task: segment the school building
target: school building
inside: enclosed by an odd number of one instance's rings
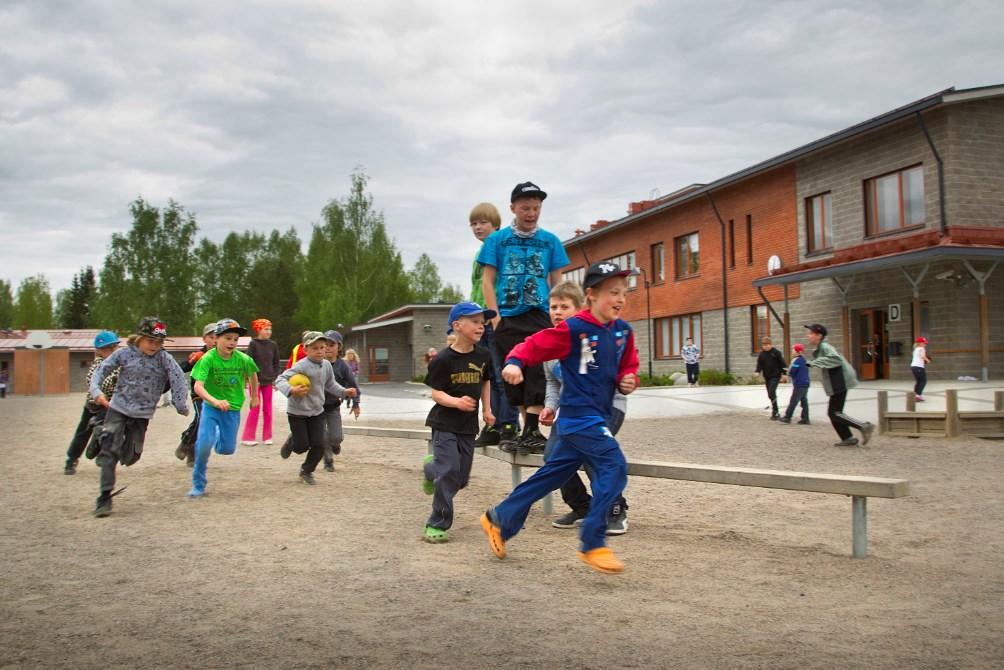
[[[748,376],[753,371],[762,336],[769,336],[790,358],[790,344],[804,340],[802,324],[819,322],[829,327],[829,339],[853,363],[861,379],[909,379],[912,342],[921,334],[931,340],[931,379],[1004,377],[1004,270],[996,270],[1004,254],[1004,85],[961,90],[947,89],[706,184],[695,184],[658,199],[630,203],[627,216],[615,221],[599,221],[564,242],[571,262],[563,271],[566,278],[580,280],[587,264],[609,259],[642,272],[632,280],[624,317],[634,325],[643,371],[664,374],[684,368],[679,353],[685,337],[692,337],[703,352],[702,366]]]

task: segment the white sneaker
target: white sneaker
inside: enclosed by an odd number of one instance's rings
[[[273,440],[269,439],[263,442],[264,445],[268,445],[269,446],[273,445]]]
[[[915,397],[915,401],[918,402],[924,402],[925,400],[923,396],[921,395],[916,395]]]
[[[258,442],[251,440],[252,441],[245,440],[240,443],[244,446],[255,446]]]

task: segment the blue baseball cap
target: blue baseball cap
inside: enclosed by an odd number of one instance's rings
[[[94,348],[99,349],[115,344],[115,345],[119,344],[120,339],[115,332],[105,330],[100,332],[95,336],[94,343]]]
[[[448,321],[447,334],[453,333],[452,323],[458,319],[464,317],[473,316],[479,314],[483,314],[486,320],[494,318],[497,314],[495,310],[486,309],[474,302],[467,302],[457,303],[451,310],[449,314]]]

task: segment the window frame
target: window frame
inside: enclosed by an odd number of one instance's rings
[[[666,278],[665,265],[665,253],[664,242],[661,241],[650,245],[650,271],[651,275],[650,280],[653,284],[663,284]],[[658,265],[656,261],[656,255],[657,249],[659,254]]]
[[[585,271],[585,266],[581,266],[562,272],[562,280],[573,282],[581,286],[583,282]]]
[[[806,254],[824,253],[833,249],[832,216],[832,191],[825,191],[805,198],[806,249]],[[815,245],[815,220],[813,216],[814,209],[813,204],[815,200],[823,197],[821,208],[824,217],[822,228],[824,239],[824,245]]]
[[[735,223],[734,219],[730,219],[728,224],[729,246],[729,268],[733,270],[736,266],[735,241]]]
[[[612,257],[601,260],[600,262],[610,262],[615,263],[625,270],[637,268],[636,250],[631,250]],[[628,284],[628,290],[636,290],[638,286],[637,281],[637,275],[630,275],[626,277]]]
[[[655,340],[654,354],[655,360],[665,360],[682,359],[680,351],[687,337],[692,337],[701,350],[703,358],[703,312],[690,313],[670,316],[653,319],[653,332]],[[664,323],[668,328],[667,334],[669,341],[670,353],[665,352],[663,348],[663,337]],[[679,345],[673,348],[673,340],[675,333],[680,335]],[[680,322],[680,328],[677,328],[676,322]],[[686,332],[682,329],[685,324]]]
[[[674,238],[674,250],[675,280],[681,280],[688,279],[700,276],[700,246],[699,231],[694,231]],[[688,241],[686,247],[687,255],[686,264],[681,264],[681,242],[688,240],[692,237],[695,237],[697,241],[696,260],[696,269],[693,273],[689,271],[690,265],[690,261],[693,255]]]
[[[862,184],[864,207],[865,239],[889,235],[924,227],[927,223],[926,202],[926,192],[924,163],[920,162],[865,179]],[[878,217],[879,205],[877,185],[879,181],[897,175],[898,201],[897,199],[899,224],[895,227],[887,229],[880,229]],[[921,218],[920,222],[906,223],[906,212],[904,196],[904,175],[915,170],[918,171],[921,189],[920,208]]]
[[[771,337],[771,315],[767,305],[764,303],[760,304],[750,305],[751,346],[751,353],[755,355],[761,351],[761,339],[764,337]],[[763,310],[765,327],[765,332],[760,332],[759,322],[761,309]]]
[[[746,214],[745,218],[746,228],[747,265],[753,265],[753,239],[752,218],[752,214]]]

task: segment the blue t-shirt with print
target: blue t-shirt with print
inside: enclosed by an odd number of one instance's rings
[[[509,226],[497,231],[487,238],[477,259],[480,264],[495,267],[497,272],[495,287],[499,312],[504,317],[516,316],[527,312],[531,309],[539,309],[547,313],[549,291],[548,274],[567,265],[569,260],[560,240],[552,233],[539,228],[531,238],[518,237]]]

